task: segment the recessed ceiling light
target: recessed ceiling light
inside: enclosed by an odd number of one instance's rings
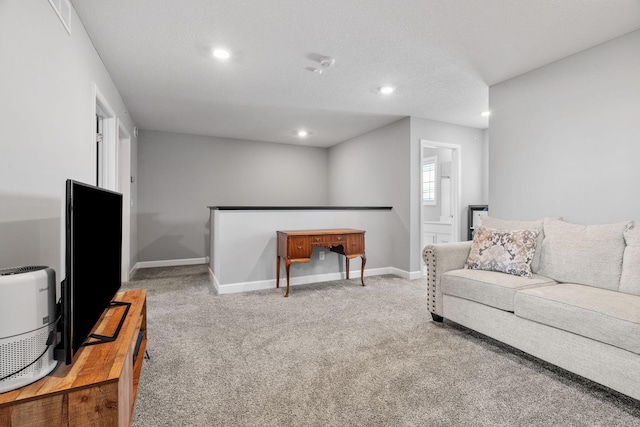
[[[385,85],[385,86],[380,87],[379,92],[383,94],[389,94],[393,93],[395,89],[394,87],[389,85]]]
[[[300,130],[296,133],[298,137],[303,138],[307,137],[308,136],[308,132],[305,130]]]
[[[219,49],[219,48],[213,50],[213,56],[219,59],[224,60],[229,59],[231,55],[230,51],[229,51],[225,49]]]
[[[481,116],[486,117],[487,117],[491,115],[491,112],[489,111],[485,111],[481,113]]]

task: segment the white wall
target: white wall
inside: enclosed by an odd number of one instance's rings
[[[64,277],[63,209],[66,178],[92,183],[95,175],[94,84],[98,87],[131,135],[133,135],[133,123],[119,94],[76,14],[72,11],[70,36],[65,30],[48,1],[5,0],[0,3],[0,267],[41,264],[55,268],[58,282]],[[135,162],[131,163],[135,173]],[[135,150],[135,138],[132,143]]]
[[[493,112],[490,122],[490,186],[489,202],[491,215],[506,218],[532,219],[547,216],[560,216],[569,221],[584,223],[600,223],[640,218],[640,199],[637,195],[640,176],[640,30],[496,85],[490,88],[490,108]]]
[[[483,145],[482,158],[482,181],[481,200],[483,200],[483,204],[487,204],[489,199],[489,171],[490,167],[489,160],[489,130],[485,128],[482,132]]]
[[[327,149],[319,148],[151,131],[139,131],[139,184],[138,237],[139,261],[151,261],[209,257],[209,206],[323,206],[327,204]]]

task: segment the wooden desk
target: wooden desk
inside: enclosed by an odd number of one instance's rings
[[[6,393],[0,393],[0,426],[112,426],[125,427],[130,426],[147,341],[146,330],[146,292],[142,290],[116,293],[115,301],[131,302],[131,306],[118,337],[115,341],[92,346],[85,346],[80,349],[72,365],[60,365],[49,375],[33,383]],[[93,332],[100,334],[113,333],[123,312],[123,307],[106,309]],[[140,345],[134,362],[134,353],[137,341],[141,337]]]
[[[325,247],[331,251],[344,255],[346,259],[346,278],[349,279],[349,262],[351,258],[362,257],[361,276],[362,287],[364,285],[364,272],[366,261],[365,249],[364,230],[348,229],[320,229],[318,230],[277,231],[277,246],[276,287],[279,288],[281,258],[285,261],[287,282],[287,288],[284,296],[288,297],[290,289],[290,265],[295,262],[309,262],[314,247]]]

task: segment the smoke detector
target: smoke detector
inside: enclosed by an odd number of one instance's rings
[[[318,60],[319,64],[324,68],[328,68],[332,67],[335,63],[335,59],[331,57],[325,56],[324,57],[320,57]]]

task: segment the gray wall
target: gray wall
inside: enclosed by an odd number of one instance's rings
[[[133,270],[138,260],[138,205],[139,201],[138,190],[138,138],[131,135],[132,139],[131,156],[131,175],[134,181],[131,185],[130,197],[133,202],[130,213],[131,214],[130,229],[130,269]]]
[[[490,88],[490,108],[493,112],[490,122],[490,189],[489,200],[491,215],[506,218],[532,219],[547,216],[560,216],[569,221],[584,223],[600,223],[640,218],[640,199],[637,195],[640,176],[640,30],[496,85]]]
[[[133,122],[130,116],[123,113],[126,107],[77,16],[73,10],[71,17],[72,35],[67,33],[49,3],[45,1],[14,1],[0,1],[0,268],[24,265],[44,264],[55,268],[58,282],[65,276],[64,266],[63,209],[66,178],[94,183],[95,170],[94,135],[95,118],[91,107],[95,104],[93,90],[95,83],[132,136]],[[135,174],[135,162],[131,163]],[[132,142],[135,151],[135,138]]]
[[[422,269],[420,223],[420,209],[421,199],[420,195],[421,177],[421,140],[427,140],[460,145],[462,153],[461,162],[461,201],[460,212],[461,224],[459,240],[467,240],[467,220],[468,204],[487,204],[483,196],[486,187],[485,172],[488,166],[484,154],[486,145],[483,134],[483,130],[456,125],[419,118],[411,118],[411,156],[409,164],[411,168],[410,193],[412,194],[411,201],[410,251],[411,271]]]
[[[405,272],[392,269],[389,259],[390,251],[389,218],[391,210],[309,210],[301,209],[284,211],[264,210],[224,211],[212,210],[212,234],[210,267],[215,279],[215,284],[221,292],[252,290],[275,287],[277,242],[275,230],[342,228],[346,227],[365,230],[365,243],[366,255],[365,275],[371,275],[395,273],[405,276]],[[340,279],[346,270],[345,257],[321,247],[315,247],[311,254],[311,261],[307,263],[293,263],[290,269],[291,283],[308,283]],[[355,258],[350,261],[351,278],[360,277],[361,258]],[[281,266],[280,277],[286,281],[284,262],[280,262]],[[320,252],[326,255],[324,260],[319,259]]]
[[[390,218],[391,237],[390,246],[390,265],[409,272],[409,254],[408,237],[410,233],[409,220],[410,192],[409,186],[410,180],[408,164],[410,156],[409,150],[410,132],[410,119],[406,118],[329,148],[329,201],[331,205],[386,206],[393,206]]]
[[[151,131],[139,131],[139,156],[138,261],[151,261],[209,257],[209,206],[240,205],[276,206],[289,205],[326,205],[328,201],[327,178],[327,149],[319,148]]]
[[[387,205],[393,207],[391,225],[392,230],[391,249],[392,266],[419,275],[422,267],[420,226],[421,184],[421,139],[462,145],[462,217],[463,225],[462,234],[466,237],[466,205],[486,203],[482,196],[484,185],[483,173],[486,167],[483,154],[484,146],[482,130],[412,117],[398,121],[330,148],[329,153],[329,191],[330,203],[334,205]]]

